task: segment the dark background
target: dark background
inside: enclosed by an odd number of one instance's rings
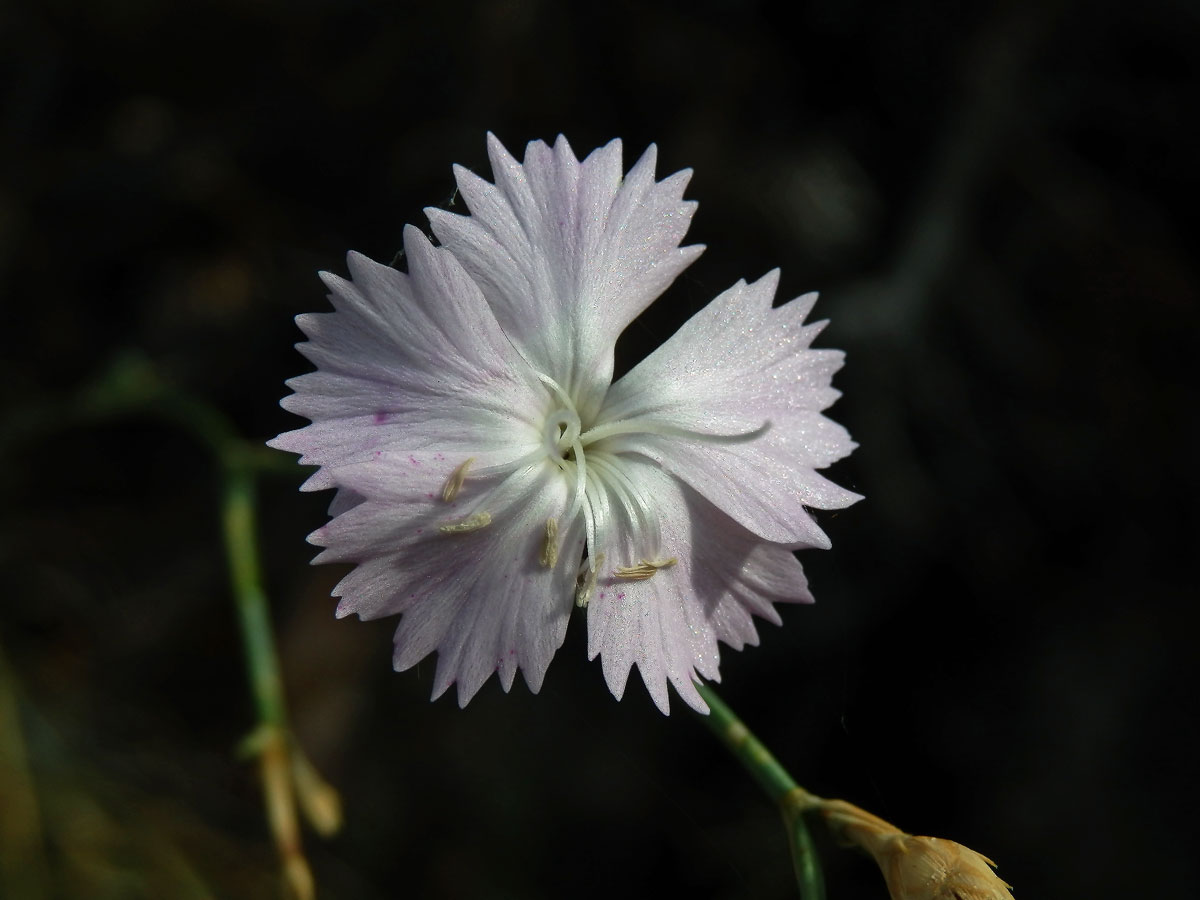
[[[527,140],[566,133],[579,154],[620,135],[629,165],[654,140],[662,175],[690,165],[699,211],[689,237],[710,247],[619,347],[626,366],[737,278],[783,266],[782,296],[820,288],[825,345],[849,351],[834,415],[862,445],[832,476],[868,499],[823,521],[835,549],[803,554],[818,605],[784,610],[785,628],[761,627],[762,647],[724,654],[724,694],[809,789],[856,802],[914,832],[955,838],[996,859],[1018,898],[1184,896],[1195,883],[1193,667],[1196,451],[1196,250],[1200,10],[1195,3],[699,2],[680,4],[233,2],[207,4],[126,2],[7,4],[0,11],[0,394],[0,632],[9,748],[20,737],[30,768],[0,770],[0,823],[13,778],[32,778],[54,897],[265,897],[275,890],[275,863],[253,769],[234,749],[254,723],[220,541],[217,469],[191,436],[150,416],[86,422],[75,399],[118,359],[136,352],[173,384],[222,408],[256,442],[301,423],[277,407],[285,378],[306,370],[291,317],[325,307],[317,269],[343,270],[348,248],[389,261],[424,206],[450,202],[453,161],[488,174],[483,134],[492,129],[517,153]],[[260,483],[262,549],[295,726],[312,757],[343,794],[347,824],[336,839],[305,838],[322,897],[795,896],[778,816],[681,703],[664,719],[634,677],[622,703],[612,701],[575,620],[539,697],[489,684],[464,712],[449,697],[428,704],[433,661],[400,676],[390,672],[391,622],[334,621],[329,591],[343,570],[307,566],[328,496],[297,493],[300,469]],[[826,846],[830,898],[886,896],[867,859]],[[37,861],[8,857],[2,864],[10,891]]]

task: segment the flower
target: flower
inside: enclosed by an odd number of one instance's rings
[[[297,346],[318,370],[291,380],[283,406],[313,423],[269,442],[319,467],[304,489],[337,488],[328,523],[309,538],[324,549],[314,561],[357,564],[335,589],[339,616],[402,616],[395,635],[394,668],[405,670],[436,650],[435,699],[454,683],[463,706],[495,671],[507,692],[519,668],[532,692],[538,691],[575,606],[586,607],[589,658],[600,656],[608,686],[618,699],[635,664],[657,707],[668,713],[668,682],[692,708],[707,712],[693,680],[718,678],[718,640],[738,649],[758,642],[752,614],[780,624],[775,602],[812,602],[793,548],[830,544],[805,507],[840,508],[859,498],[816,473],[855,447],[845,430],[820,414],[838,397],[829,380],[842,363],[841,352],[809,348],[823,324],[804,324],[815,294],[772,309],[778,272],[726,290],[621,380],[612,382],[615,339],[704,249],[679,246],[697,204],[681,199],[690,170],[656,182],[653,145],[624,176],[618,139],[578,161],[566,141],[530,143],[522,164],[489,134],[494,185],[458,166],[454,174],[470,215],[426,210],[440,248],[411,226],[403,232],[407,274],[350,253],[350,281],[323,272],[335,312],[297,317],[309,341]]]

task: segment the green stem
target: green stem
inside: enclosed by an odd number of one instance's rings
[[[341,819],[337,794],[303,761],[304,770],[297,773],[293,760],[302,759],[288,731],[282,676],[260,566],[256,536],[255,475],[283,472],[294,478],[296,466],[283,455],[241,438],[227,416],[218,408],[171,385],[142,354],[133,351],[119,357],[94,381],[83,387],[73,398],[51,405],[36,405],[14,414],[6,414],[0,424],[0,456],[14,443],[35,438],[62,427],[133,416],[154,416],[187,432],[212,451],[223,481],[221,504],[223,535],[251,690],[259,723],[242,748],[258,758],[267,816],[292,897],[305,900],[314,896],[313,878],[302,852],[297,799],[324,835],[336,830]]]
[[[297,466],[283,454],[241,438],[232,422],[220,409],[180,389],[162,377],[150,361],[137,351],[128,351],[115,358],[109,366],[70,399],[34,405],[5,415],[0,425],[0,455],[13,443],[39,438],[61,427],[146,415],[174,425],[209,448],[224,479],[222,509],[225,542],[251,683],[261,725],[283,726],[286,718],[281,676],[270,624],[267,599],[262,584],[255,533],[254,475],[286,471],[294,479]]]
[[[268,601],[263,587],[256,534],[253,461],[237,453],[237,444],[228,441],[219,455],[224,477],[222,504],[223,533],[250,682],[260,724],[247,743],[258,757],[267,816],[290,893],[297,900],[310,900],[316,895],[311,871],[303,854],[297,811],[290,736],[286,727],[286,708],[282,677],[270,619]]]
[[[286,455],[240,437],[232,422],[220,409],[178,388],[162,377],[149,361],[136,352],[128,352],[116,358],[93,382],[82,388],[72,400],[60,406],[41,404],[15,416],[6,416],[0,444],[6,439],[35,436],[66,424],[109,420],[129,416],[151,416],[173,425],[190,434],[209,449],[225,468],[241,466],[262,474],[281,474],[296,478],[296,464]]]
[[[253,476],[246,466],[226,463],[223,499],[223,530],[234,595],[240,620],[244,651],[260,724],[283,728],[286,720],[283,686],[269,614],[268,602],[262,584],[255,528],[254,489]]]
[[[811,835],[803,816],[805,810],[812,807],[816,798],[800,787],[775,757],[708,685],[697,683],[697,689],[710,708],[710,714],[702,718],[713,733],[742,764],[768,796],[780,808],[789,837],[789,843],[800,895],[805,900],[824,900],[825,894],[823,877]]]

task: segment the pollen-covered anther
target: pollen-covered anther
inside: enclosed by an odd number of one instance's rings
[[[618,567],[614,572],[614,577],[626,580],[637,581],[648,580],[661,569],[672,567],[677,564],[677,557],[671,557],[666,559],[650,561],[642,558],[636,565]]]
[[[461,490],[474,457],[469,457],[456,467],[448,477],[443,489],[442,496],[443,501],[448,503],[453,501],[458,495]]]
[[[600,569],[604,565],[605,555],[601,552],[591,564],[585,563],[580,582],[576,592],[576,606],[582,608],[587,607],[594,592]]]
[[[542,551],[540,557],[540,562],[543,567],[552,568],[556,565],[558,557],[558,524],[556,518],[547,518],[545,525],[545,536]]]
[[[439,531],[444,534],[459,534],[477,531],[491,524],[492,519],[491,514],[485,511],[481,511],[473,514],[458,522],[439,525]]]

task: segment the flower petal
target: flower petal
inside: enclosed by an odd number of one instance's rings
[[[794,453],[803,451],[803,441],[796,441],[798,449],[794,452],[788,435],[773,435],[769,433],[748,444],[725,446],[708,444],[700,440],[635,435],[623,441],[624,452],[639,453],[653,460],[698,491],[732,518],[763,540],[785,544],[796,549],[804,547],[827,549],[831,546],[829,539],[806,508],[834,509],[848,506],[862,498],[825,478],[814,470],[796,465]]]
[[[649,305],[702,250],[701,246],[679,247],[697,204],[681,199],[691,171],[687,170],[655,183],[656,148],[651,146],[623,180],[621,176],[621,143],[617,139],[578,162],[565,138],[560,136],[552,149],[541,141],[529,143],[523,163],[518,163],[490,133],[488,143],[495,184],[490,184],[459,166],[454,170],[470,217],[435,209],[426,210],[438,241],[455,255],[480,286],[502,327],[534,367],[551,377],[574,397],[581,417],[589,420],[595,413],[612,378],[614,341],[629,323]]]
[[[844,358],[841,352],[809,348],[823,324],[803,324],[817,295],[810,294],[775,309],[771,305],[778,279],[776,271],[751,284],[740,281],[691,318],[679,331],[611,388],[599,417],[600,427],[631,432],[596,444],[606,449],[645,454],[682,479],[763,539],[780,543],[828,547],[828,540],[804,508],[844,508],[861,497],[838,486],[814,472],[847,454],[856,446],[844,429],[820,413],[839,396],[829,382]]]
[[[718,681],[719,640],[737,649],[758,642],[752,614],[780,623],[774,602],[812,602],[801,566],[786,547],[761,541],[683,483],[647,463],[625,459],[624,471],[643,497],[653,497],[653,511],[658,515],[661,540],[657,555],[637,544],[635,523],[627,521],[606,531],[609,539],[599,548],[605,555],[604,566],[588,608],[589,659],[600,655],[606,681],[617,699],[622,696],[631,666],[636,665],[655,703],[663,713],[668,713],[668,682],[687,704],[702,713],[709,710],[693,684],[700,677]],[[674,561],[643,581],[616,575],[618,567],[632,566],[647,556]],[[623,517],[622,504],[613,503],[614,517]]]
[[[319,369],[288,381],[294,392],[281,405],[312,420],[312,424],[276,437],[269,445],[302,454],[301,463],[330,467],[369,460],[374,452],[386,450],[424,450],[492,452],[505,448],[513,459],[528,451],[540,441],[537,420],[549,401],[547,391],[508,341],[477,287],[449,252],[433,248],[417,229],[405,229],[405,247],[410,270],[409,276],[353,253],[348,258],[352,282],[324,273],[335,313],[297,317],[310,342],[297,346]],[[333,476],[323,468],[304,487],[313,490],[333,486]]]
[[[547,519],[561,517],[570,493],[557,469],[548,462],[520,467],[508,475],[467,480],[453,503],[442,502],[439,492],[453,461],[443,453],[402,459],[384,454],[377,461],[336,469],[340,486],[369,497],[314,533],[310,540],[327,548],[317,561],[354,560],[360,564],[336,586],[339,617],[354,613],[365,619],[400,613],[403,617],[395,635],[395,669],[407,670],[433,651],[439,653],[433,691],[435,698],[457,682],[459,704],[464,706],[495,671],[505,691],[509,689],[519,668],[533,693],[538,691],[553,655],[564,639],[583,542],[579,525],[560,535],[560,553],[553,569],[542,564]],[[438,526],[459,523],[486,512],[491,523],[474,530],[446,534]]]

